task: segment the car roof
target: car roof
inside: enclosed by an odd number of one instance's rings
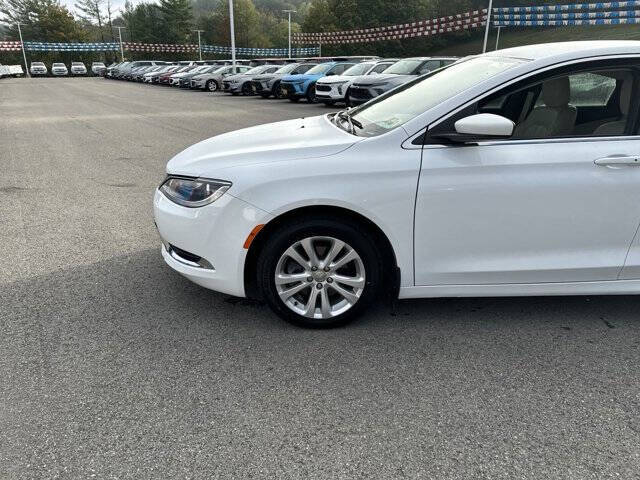
[[[517,58],[531,60],[551,59],[556,58],[560,60],[576,57],[582,57],[617,54],[631,54],[640,53],[640,41],[620,40],[597,40],[593,41],[584,41],[562,42],[530,45],[510,48],[491,52],[485,55],[491,56]]]

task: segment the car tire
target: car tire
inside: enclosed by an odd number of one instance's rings
[[[263,297],[274,312],[286,321],[295,325],[308,328],[330,328],[342,326],[354,319],[382,295],[383,257],[372,234],[357,225],[337,219],[317,217],[301,218],[270,234],[258,257],[257,268],[257,282]],[[308,254],[309,248],[316,255],[315,260]],[[323,264],[330,256],[328,271]],[[286,276],[291,276],[291,282],[284,283]]]
[[[309,104],[310,103],[317,103],[317,99],[315,89],[315,83],[312,84],[307,88],[306,98]]]
[[[300,97],[295,96],[292,96],[288,97],[289,101],[294,103],[298,103],[300,99]]]
[[[286,94],[282,89],[279,81],[274,84],[274,85],[272,90],[274,98],[279,99],[284,99],[286,98]]]
[[[253,91],[252,87],[249,82],[245,82],[242,86],[241,91],[244,96],[251,96],[253,95]]]
[[[216,92],[219,90],[219,86],[217,82],[214,80],[208,80],[206,83],[205,88],[207,91],[212,92]]]
[[[350,97],[350,92],[348,88],[347,91],[345,95],[345,106],[347,107],[351,107],[352,105]]]

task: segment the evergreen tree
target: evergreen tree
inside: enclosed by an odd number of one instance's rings
[[[191,6],[189,0],[160,0],[158,7],[162,15],[162,29],[166,39],[167,43],[184,43],[190,35],[192,28],[192,15]]]

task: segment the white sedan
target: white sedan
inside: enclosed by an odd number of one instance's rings
[[[402,298],[482,296],[605,294],[640,294],[640,139],[638,132],[640,41],[595,41],[526,46],[471,57],[402,86],[351,111],[260,126],[224,134],[198,143],[174,157],[167,165],[167,177],[154,196],[154,216],[163,245],[161,254],[170,267],[202,286],[232,295],[263,298],[282,318],[302,326],[327,327],[346,323],[387,292]]]

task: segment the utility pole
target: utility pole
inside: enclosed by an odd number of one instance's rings
[[[233,73],[236,73],[236,57],[235,42],[234,19],[234,15],[233,0],[229,0],[230,25],[231,45],[232,61]]]
[[[493,0],[489,0],[489,3],[487,13],[485,32],[484,37],[482,54],[486,52],[488,37],[489,30],[490,26],[492,10],[492,4]]]
[[[496,39],[495,50],[499,50],[498,49],[500,34],[502,26],[498,26],[497,29],[497,35]]]
[[[288,58],[290,59],[292,58],[291,37],[291,14],[293,13],[297,13],[297,11],[293,10],[283,10],[284,13],[288,13]]]
[[[199,60],[202,61],[201,39],[201,33],[205,31],[203,30],[194,30],[194,32],[197,32],[198,36],[198,42],[199,56]]]
[[[123,27],[117,26],[114,28],[117,28],[119,32],[119,39],[121,55],[121,61],[124,62],[123,47],[121,31],[122,29],[126,29],[126,27]]]
[[[27,64],[25,49],[25,48],[21,31],[21,24],[17,22],[18,31],[21,44],[23,57],[25,66],[25,75],[30,78],[30,73]]]

